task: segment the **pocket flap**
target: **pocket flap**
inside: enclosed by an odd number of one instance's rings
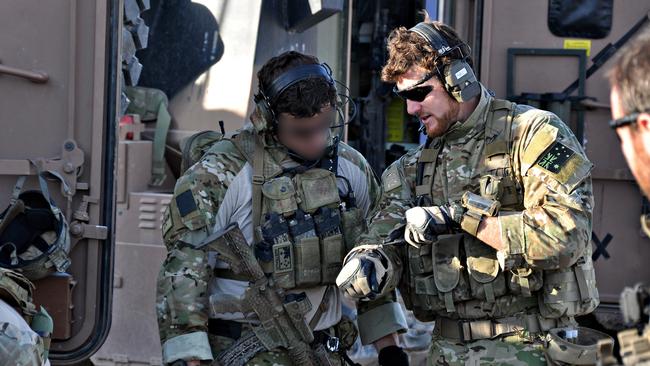
[[[296,182],[302,192],[302,201],[301,205],[304,211],[311,213],[315,212],[318,208],[340,203],[340,199],[335,175],[331,172],[323,169],[310,169],[304,173],[296,176]]]
[[[295,188],[292,181],[289,177],[284,176],[272,179],[264,183],[262,187],[262,191],[265,197],[274,200],[281,200],[286,199],[292,197],[295,193]]]
[[[463,234],[454,234],[450,235],[443,235],[439,236],[437,241],[432,246],[433,263],[435,282],[436,286],[441,293],[450,292],[458,285],[462,268],[459,256],[459,249],[463,238]]]
[[[262,187],[262,194],[264,194],[267,211],[274,212],[281,214],[291,213],[297,210],[297,203],[295,197],[296,190],[292,180],[288,177],[284,176],[282,177],[274,178],[264,183]]]
[[[467,261],[468,271],[474,280],[482,284],[489,283],[495,280],[500,270],[496,255],[496,251],[492,249],[477,239],[472,237],[465,238],[465,249],[467,256]]]

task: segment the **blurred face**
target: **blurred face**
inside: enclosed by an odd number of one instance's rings
[[[650,114],[646,113],[640,113],[635,122],[629,125],[617,128],[616,132],[620,140],[622,150],[628,164],[639,185],[646,196],[650,198]],[[620,119],[628,114],[624,111],[619,94],[618,90],[615,86],[611,91],[610,96],[612,119]]]
[[[280,113],[278,120],[278,133],[277,135],[279,142],[306,160],[316,160],[322,157],[322,155],[327,147],[330,134],[330,127],[336,119],[336,110],[331,106],[327,106],[321,109],[321,112],[311,117],[302,118],[293,116],[287,113]]]
[[[408,113],[419,118],[426,128],[426,133],[428,137],[439,137],[446,133],[452,124],[458,120],[460,109],[460,103],[451,98],[440,81],[435,76],[420,84],[418,83],[425,79],[428,73],[426,69],[418,66],[412,66],[406,73],[400,76],[396,83],[397,89],[401,91],[410,88],[431,88],[431,90],[422,101],[407,99],[406,101]]]

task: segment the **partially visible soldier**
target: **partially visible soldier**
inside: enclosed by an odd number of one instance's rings
[[[650,62],[650,31],[646,31],[640,35],[624,49],[620,53],[608,75],[611,86],[610,96],[612,120],[610,124],[617,134],[620,140],[622,150],[632,172],[644,195],[650,198]],[[649,218],[643,217],[643,227],[650,236],[650,230],[645,222]]]
[[[612,118],[610,125],[618,135],[625,158],[644,195],[650,198],[650,29],[640,35],[621,51],[608,74],[611,87],[610,97]],[[641,333],[637,328],[620,332],[618,336],[621,356],[625,365],[650,365],[650,325],[640,323]],[[621,308],[627,321],[642,323],[647,321],[650,308],[650,289],[638,285],[634,288],[626,288],[621,297]],[[650,215],[641,215],[641,227],[650,237]]]
[[[396,28],[388,38],[389,59],[382,72],[383,81],[396,83],[395,93],[406,100],[408,113],[420,119],[428,137],[426,144],[408,153],[389,167],[382,176],[383,193],[379,212],[372,218],[368,233],[347,258],[336,283],[352,297],[375,297],[398,286],[407,306],[420,321],[436,321],[428,362],[432,365],[543,365],[548,359],[569,364],[584,364],[585,359],[595,363],[596,347],[577,346],[574,342],[589,330],[577,327],[574,317],[592,312],[599,303],[590,246],[593,200],[590,172],[592,167],[580,143],[562,120],[552,113],[494,98],[492,93],[475,79],[469,47],[452,28],[439,22],[426,20],[410,29]],[[394,241],[401,235],[408,244]]]
[[[361,155],[332,134],[331,128],[340,112],[340,104],[331,71],[314,57],[291,51],[270,59],[258,72],[259,92],[255,97],[256,107],[249,124],[230,138],[216,137],[217,142],[209,146],[210,135],[200,135],[186,144],[187,155],[202,155],[199,161],[191,166],[176,183],[173,198],[164,218],[163,235],[169,253],[158,276],[157,311],[165,364],[193,365],[214,363],[221,365],[266,365],[339,364],[358,334],[350,321],[342,318],[341,295],[334,283],[348,249],[353,247],[366,225],[366,216],[375,209],[380,189],[371,168]],[[407,363],[406,355],[397,345],[397,333],[407,327],[400,307],[391,296],[361,305],[357,319],[363,344],[374,343],[383,358]],[[250,274],[260,267],[266,276],[251,278]],[[208,148],[203,155],[192,151],[193,145]],[[226,240],[224,247],[212,246],[216,234],[217,240]],[[236,248],[234,256],[222,251],[223,247]],[[247,256],[252,246],[255,253]]]
[[[51,318],[41,308],[41,312],[37,312],[32,299],[33,286],[29,280],[16,271],[0,268],[0,364],[5,365],[28,366],[50,366],[47,356],[48,340],[35,332],[27,321],[31,323],[42,321],[51,322]]]

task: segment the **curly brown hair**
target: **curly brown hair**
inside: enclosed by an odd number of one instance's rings
[[[413,66],[419,66],[431,72],[435,70],[435,60],[438,54],[428,42],[418,34],[409,30],[404,27],[398,27],[390,33],[387,44],[388,60],[382,71],[381,77],[384,82],[396,82],[399,77],[407,72],[407,70]],[[456,31],[451,27],[439,21],[431,21],[426,15],[425,22],[431,25],[443,37],[450,47],[467,44],[458,36]],[[444,57],[440,60],[444,64],[450,64],[451,58]],[[467,63],[473,68],[473,61],[471,56],[467,55]]]
[[[306,118],[311,117],[320,112],[322,108],[328,105],[335,106],[337,101],[337,94],[335,86],[322,78],[311,78],[302,80],[288,88],[280,94],[272,104],[272,108],[276,116],[282,113],[287,113],[300,118]],[[264,90],[279,76],[286,71],[294,67],[309,64],[320,64],[318,58],[294,51],[288,51],[272,58],[267,61],[257,73],[258,83],[259,89]]]

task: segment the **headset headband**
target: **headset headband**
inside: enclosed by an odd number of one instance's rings
[[[413,27],[408,30],[416,33],[425,39],[437,52],[439,57],[448,52],[452,49],[449,45],[445,39],[433,26],[428,23],[424,22],[420,22]]]
[[[326,80],[328,83],[333,84],[332,73],[328,65],[324,64],[305,64],[290,69],[283,73],[271,82],[268,87],[264,88],[263,93],[271,104],[288,88],[303,80],[314,78],[320,78]]]

